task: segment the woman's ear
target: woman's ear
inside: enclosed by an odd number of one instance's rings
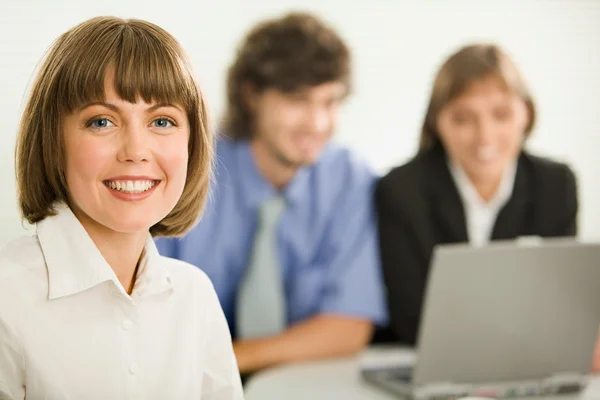
[[[435,113],[430,114],[429,129],[432,135],[432,140],[441,142],[444,140],[442,132],[446,132],[445,126],[446,127],[449,121],[447,108],[445,106],[440,109]]]
[[[250,83],[246,82],[242,84],[241,93],[243,102],[249,111],[253,111],[257,108],[260,94],[256,87]]]
[[[536,110],[535,105],[531,99],[523,97],[521,97],[521,103],[525,110],[525,118],[523,139],[526,140],[530,135],[534,127],[536,120]]]
[[[532,131],[535,120],[535,112],[532,105],[527,103],[526,104],[526,113],[527,121],[525,131],[526,135],[524,136],[528,137],[531,132]]]

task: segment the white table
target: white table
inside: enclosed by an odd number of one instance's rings
[[[361,356],[281,366],[259,373],[247,382],[245,391],[246,400],[337,400],[395,400],[393,396],[363,381],[359,374],[359,367]],[[567,396],[538,398],[534,400],[600,400],[600,378],[596,378],[590,384],[584,393],[580,396]]]
[[[262,372],[253,377],[246,385],[245,394],[246,400],[298,400],[302,399],[317,400],[334,400],[338,399],[351,400],[389,400],[394,398],[362,381],[359,375],[359,361],[357,357],[283,366]]]

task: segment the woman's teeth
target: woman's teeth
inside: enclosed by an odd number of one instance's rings
[[[141,193],[146,191],[150,189],[156,185],[157,181],[133,181],[130,180],[126,181],[106,181],[105,185],[114,190],[120,191],[126,193]]]

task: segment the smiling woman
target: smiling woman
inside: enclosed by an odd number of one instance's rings
[[[15,240],[0,248],[0,399],[49,398],[89,398],[90,393],[99,398],[128,398],[133,397],[227,399],[243,399],[240,381],[227,324],[212,285],[204,273],[189,264],[159,256],[152,237],[181,235],[194,225],[202,211],[207,194],[212,158],[212,140],[202,93],[194,80],[186,55],[176,40],[161,28],[146,21],[101,17],[86,21],[63,34],[52,47],[40,69],[22,117],[16,152],[18,199],[23,218],[36,225],[36,235]]]
[[[186,56],[175,39],[162,29],[143,21],[133,20],[121,23],[109,18],[97,18],[72,29],[57,40],[40,70],[23,116],[17,146],[17,175],[19,190],[19,203],[25,218],[34,224],[52,213],[53,203],[67,200],[67,169],[70,161],[66,154],[70,145],[89,143],[93,133],[106,129],[117,135],[95,135],[106,142],[126,144],[120,151],[128,152],[131,144],[135,145],[136,134],[126,131],[137,128],[124,112],[145,110],[148,129],[156,118],[163,122],[175,118],[163,114],[167,110],[176,113],[183,126],[179,126],[177,140],[163,139],[161,143],[153,143],[156,148],[168,144],[170,150],[190,157],[186,168],[179,170],[179,179],[186,183],[183,195],[173,194],[177,204],[163,204],[167,212],[153,223],[150,233],[168,236],[181,234],[193,225],[206,197],[212,152],[212,139],[209,131],[205,105],[194,79]],[[44,176],[31,172],[39,170],[41,160],[48,171]],[[39,145],[27,150],[31,141],[38,141]],[[70,135],[78,128],[83,137]],[[152,214],[165,213],[161,208]],[[134,138],[132,144],[123,142]]]
[[[578,207],[576,177],[568,165],[531,154],[525,146],[534,126],[536,115],[533,99],[524,79],[506,51],[494,44],[479,43],[464,46],[444,61],[435,78],[423,124],[418,154],[406,164],[395,168],[378,183],[376,197],[382,266],[388,297],[392,338],[412,345],[417,344],[425,291],[427,286],[430,262],[436,246],[453,243],[467,243],[476,247],[488,245],[491,241],[515,239],[522,236],[559,237],[576,235]]]
[[[112,231],[128,233],[143,230],[160,222],[177,205],[185,186],[190,130],[187,114],[180,105],[166,103],[150,104],[142,100],[133,103],[123,100],[114,88],[115,76],[114,68],[110,68],[106,74],[103,101],[84,105],[63,119],[63,127],[66,164],[65,173],[72,211],[80,218],[91,217],[99,228],[105,227]],[[180,227],[170,226],[178,231]],[[199,162],[205,161],[206,155]]]

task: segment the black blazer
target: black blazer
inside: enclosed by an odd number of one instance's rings
[[[386,285],[390,324],[393,340],[412,345],[416,343],[423,298],[433,247],[437,244],[468,242],[463,204],[448,167],[444,150],[439,146],[418,155],[405,165],[395,168],[379,182],[376,191],[380,247],[384,281]],[[576,219],[578,209],[576,179],[568,166],[522,152],[518,160],[512,196],[499,213],[493,229],[492,239],[512,239],[520,236],[535,235],[546,237],[574,236],[577,230]]]

